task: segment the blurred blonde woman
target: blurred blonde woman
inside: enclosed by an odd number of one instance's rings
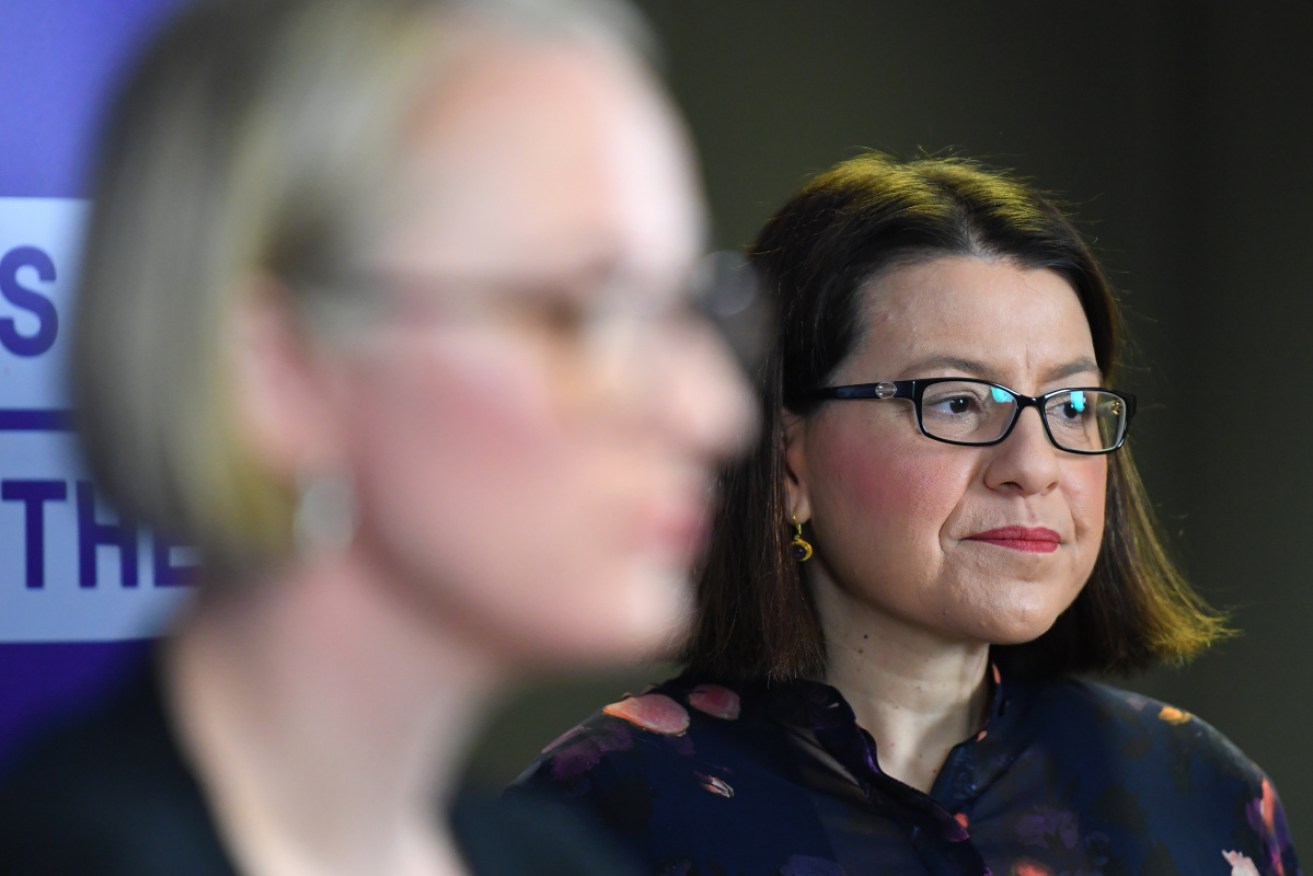
[[[510,811],[492,816],[453,788],[462,753],[491,691],[534,666],[606,662],[645,654],[678,634],[689,597],[684,573],[704,538],[709,471],[746,438],[752,410],[725,349],[691,309],[689,280],[701,238],[700,199],[683,131],[638,54],[643,35],[625,8],[607,3],[391,0],[230,0],[189,6],[147,52],[111,111],[85,255],[74,367],[80,423],[92,469],[121,512],[197,546],[203,562],[197,597],[143,670],[103,707],[32,747],[0,791],[6,873],[424,874],[617,872],[565,830]]]

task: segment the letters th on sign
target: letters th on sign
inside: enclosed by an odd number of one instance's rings
[[[195,575],[192,552],[117,516],[103,501],[81,464],[71,426],[66,382],[69,327],[73,318],[71,297],[76,277],[78,247],[88,205],[80,200],[0,198],[0,642],[97,641],[138,638],[153,633],[186,592]]]

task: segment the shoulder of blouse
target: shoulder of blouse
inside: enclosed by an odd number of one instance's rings
[[[1081,679],[1067,679],[1053,682],[1021,685],[1026,703],[1026,722],[1072,739],[1084,749],[1103,749],[1108,752],[1132,750],[1145,752],[1150,765],[1156,760],[1166,767],[1188,757],[1195,765],[1260,789],[1268,781],[1263,771],[1218,729],[1193,713],[1155,698],[1100,682]]]
[[[1093,681],[1068,680],[1038,686],[1030,692],[1029,715],[1042,734],[1049,727],[1074,760],[1089,769],[1118,770],[1127,789],[1138,789],[1141,799],[1153,799],[1167,790],[1176,822],[1230,824],[1230,842],[1250,835],[1260,843],[1257,861],[1272,862],[1274,874],[1299,872],[1287,821],[1276,787],[1262,769],[1215,727],[1188,711],[1141,694]],[[1225,853],[1226,861],[1250,860],[1237,851]],[[1252,872],[1237,865],[1234,872]]]
[[[600,795],[603,789],[623,779],[626,774],[658,772],[694,753],[697,740],[730,733],[743,715],[744,703],[752,700],[727,686],[706,683],[688,676],[679,676],[635,694],[627,694],[606,706],[550,743],[508,789],[513,794],[525,792],[579,801]]]

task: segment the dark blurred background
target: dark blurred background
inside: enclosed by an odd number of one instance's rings
[[[689,119],[702,158],[719,247],[744,245],[774,208],[811,174],[868,146],[903,156],[951,150],[1009,168],[1064,196],[1104,259],[1130,318],[1131,361],[1116,383],[1141,397],[1132,443],[1151,495],[1191,581],[1214,603],[1230,609],[1243,634],[1185,669],[1132,679],[1123,684],[1185,707],[1219,728],[1271,774],[1286,804],[1295,841],[1313,842],[1313,766],[1303,754],[1302,727],[1311,722],[1299,649],[1313,615],[1307,548],[1313,523],[1313,405],[1301,402],[1312,368],[1313,176],[1305,157],[1313,130],[1313,7],[1309,2],[991,2],[913,3],[882,0],[648,0],[641,2],[664,46],[666,78]],[[594,708],[670,671],[657,665],[614,676],[555,680],[508,704],[479,751],[477,770],[498,781],[511,777],[546,743]]]

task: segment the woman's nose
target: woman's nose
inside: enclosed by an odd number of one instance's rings
[[[999,444],[989,448],[991,452],[985,472],[986,485],[994,489],[1013,489],[1027,495],[1044,493],[1056,487],[1060,476],[1059,455],[1064,452],[1053,445],[1046,432],[1039,408],[1022,408],[1009,435]]]

